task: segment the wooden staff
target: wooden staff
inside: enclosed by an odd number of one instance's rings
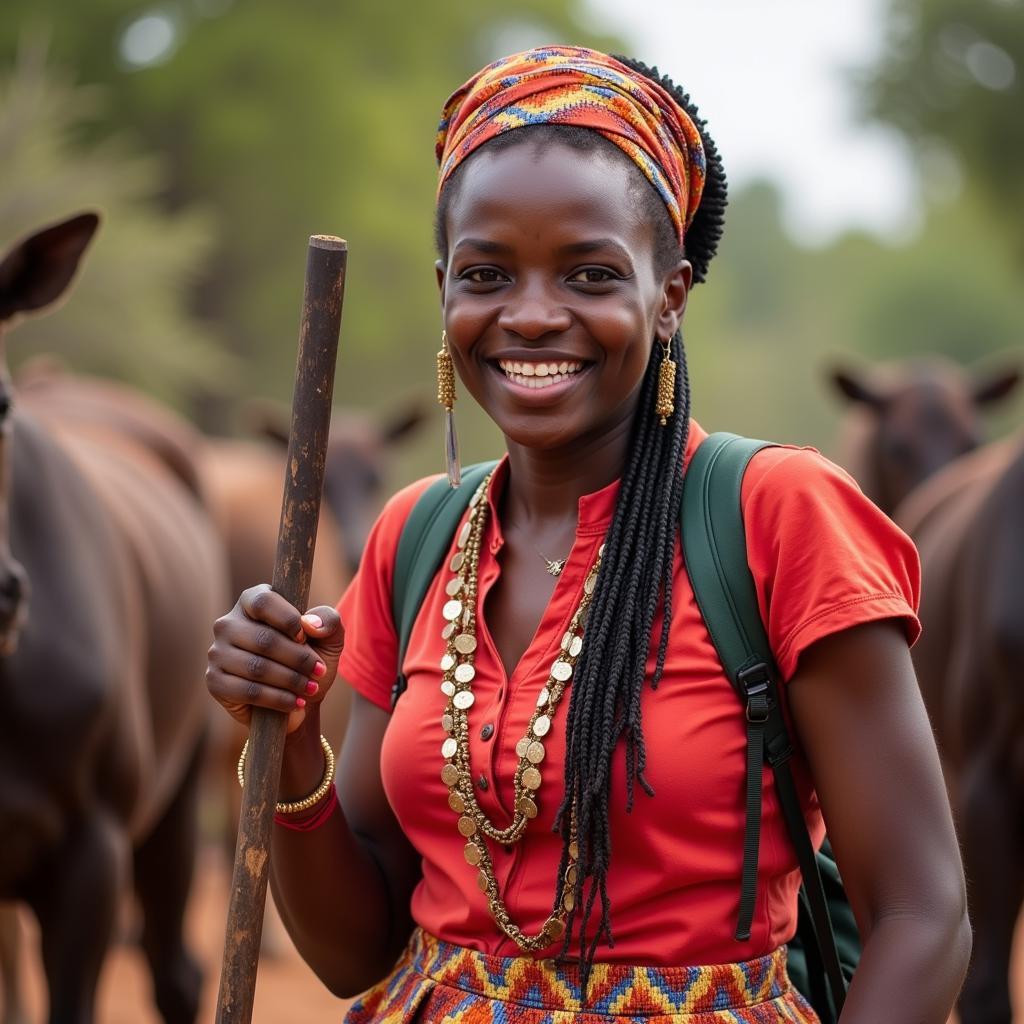
[[[309,242],[284,491],[272,588],[302,612],[308,599],[325,464],[347,258],[347,242],[331,236],[312,236]],[[285,739],[286,714],[268,709],[253,708],[247,762],[218,999],[217,1024],[249,1024],[252,1014],[268,877],[270,841]]]

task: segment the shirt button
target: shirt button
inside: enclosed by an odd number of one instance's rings
[[[477,780],[477,784],[480,789],[484,791],[488,790],[488,781],[485,775],[481,774]]]
[[[486,723],[481,729],[481,734],[480,732],[481,739],[485,741],[490,739],[494,732],[494,727],[492,723]]]

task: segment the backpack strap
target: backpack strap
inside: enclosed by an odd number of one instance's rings
[[[800,864],[810,916],[838,1014],[842,1007],[846,986],[829,918],[823,885],[789,764],[794,748],[788,731],[777,681],[778,673],[760,614],[755,585],[748,564],[741,501],[742,480],[751,457],[771,443],[718,432],[704,440],[692,458],[685,476],[681,509],[681,531],[685,565],[701,613],[726,674],[745,708],[748,747],[746,790],[746,819],[740,905],[736,939],[749,940],[754,911],[760,834],[762,777],[765,759],[772,766],[781,809]]]
[[[492,461],[474,465],[463,469],[459,487],[453,489],[446,478],[441,478],[427,488],[415,504],[402,530],[397,547],[392,588],[392,613],[398,638],[397,676],[392,688],[391,703],[393,708],[408,684],[402,669],[413,625],[431,583],[450,545],[456,529],[475,490],[498,462]]]

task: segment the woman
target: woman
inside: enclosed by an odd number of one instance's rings
[[[409,689],[390,713],[397,652],[389,601],[397,536],[429,479],[400,491],[382,513],[340,612],[319,607],[303,615],[265,587],[248,590],[217,626],[208,677],[212,694],[243,723],[255,704],[289,714],[281,793],[287,802],[273,837],[272,884],[285,921],[302,955],[332,990],[345,996],[371,989],[350,1012],[349,1020],[571,1020],[583,1004],[596,1022],[658,1012],[675,1021],[815,1021],[814,1013],[786,981],[783,945],[795,930],[796,863],[767,779],[755,915],[748,939],[734,938],[743,831],[744,722],[693,601],[675,530],[684,467],[705,433],[691,418],[680,327],[691,285],[704,279],[721,231],[726,182],[713,144],[686,95],[651,68],[579,48],[546,46],[486,67],[448,100],[439,134],[438,275],[445,333],[439,360],[441,397],[450,405],[449,364],[505,435],[507,452],[467,516],[420,610],[403,666]],[[842,1023],[945,1021],[965,971],[969,947],[961,866],[935,751],[907,652],[917,633],[918,566],[912,546],[839,470],[812,450],[777,446],[754,455],[742,484],[748,559],[804,756],[805,813],[818,839],[825,819],[866,944]],[[354,688],[352,716],[338,768],[340,806],[328,781],[317,707],[337,672]],[[458,787],[454,762],[472,765],[472,793]],[[550,659],[574,658],[570,679],[560,679]]]

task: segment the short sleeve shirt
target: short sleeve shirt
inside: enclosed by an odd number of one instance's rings
[[[761,956],[793,937],[799,873],[768,769],[763,777],[763,814],[755,917],[749,942],[735,940],[743,849],[746,736],[743,710],[723,671],[698,610],[677,544],[674,571],[673,609],[664,674],[657,690],[644,686],[641,704],[651,798],[638,789],[631,813],[626,812],[624,750],[613,752],[610,812],[612,851],[608,880],[615,945],[597,950],[598,961],[667,966],[730,962]],[[914,545],[861,491],[848,474],[812,449],[781,445],[755,454],[743,479],[742,500],[749,561],[770,643],[784,683],[796,672],[802,651],[822,637],[871,620],[901,619],[911,644],[918,637],[919,563]],[[441,777],[445,697],[441,692],[445,587],[452,574],[444,561],[413,627],[403,667],[409,687],[397,704],[384,735],[380,768],[387,797],[402,828],[422,857],[423,875],[412,896],[412,915],[419,925],[442,939],[498,956],[521,955],[521,950],[498,929],[478,888]],[[533,640],[508,678],[486,624],[486,596],[500,576],[504,539],[495,509],[510,472],[506,456],[495,471],[488,497],[490,508],[479,560],[475,701],[469,713],[470,757],[480,806],[499,828],[512,821],[513,779],[519,759],[514,749],[527,727],[614,511],[619,481],[579,499],[577,536]],[[361,695],[389,712],[398,645],[391,613],[391,587],[397,542],[409,511],[436,476],[411,485],[390,499],[372,531],[359,571],[339,603],[347,639],[338,671]],[[500,891],[514,921],[530,935],[539,931],[552,907],[562,839],[550,830],[563,790],[566,694],[546,741],[537,816],[516,845],[489,845]],[[806,768],[798,756],[795,772],[811,834],[819,843],[825,830]],[[685,458],[689,459],[706,434],[694,421]],[[655,619],[647,671],[652,673],[662,624]]]

